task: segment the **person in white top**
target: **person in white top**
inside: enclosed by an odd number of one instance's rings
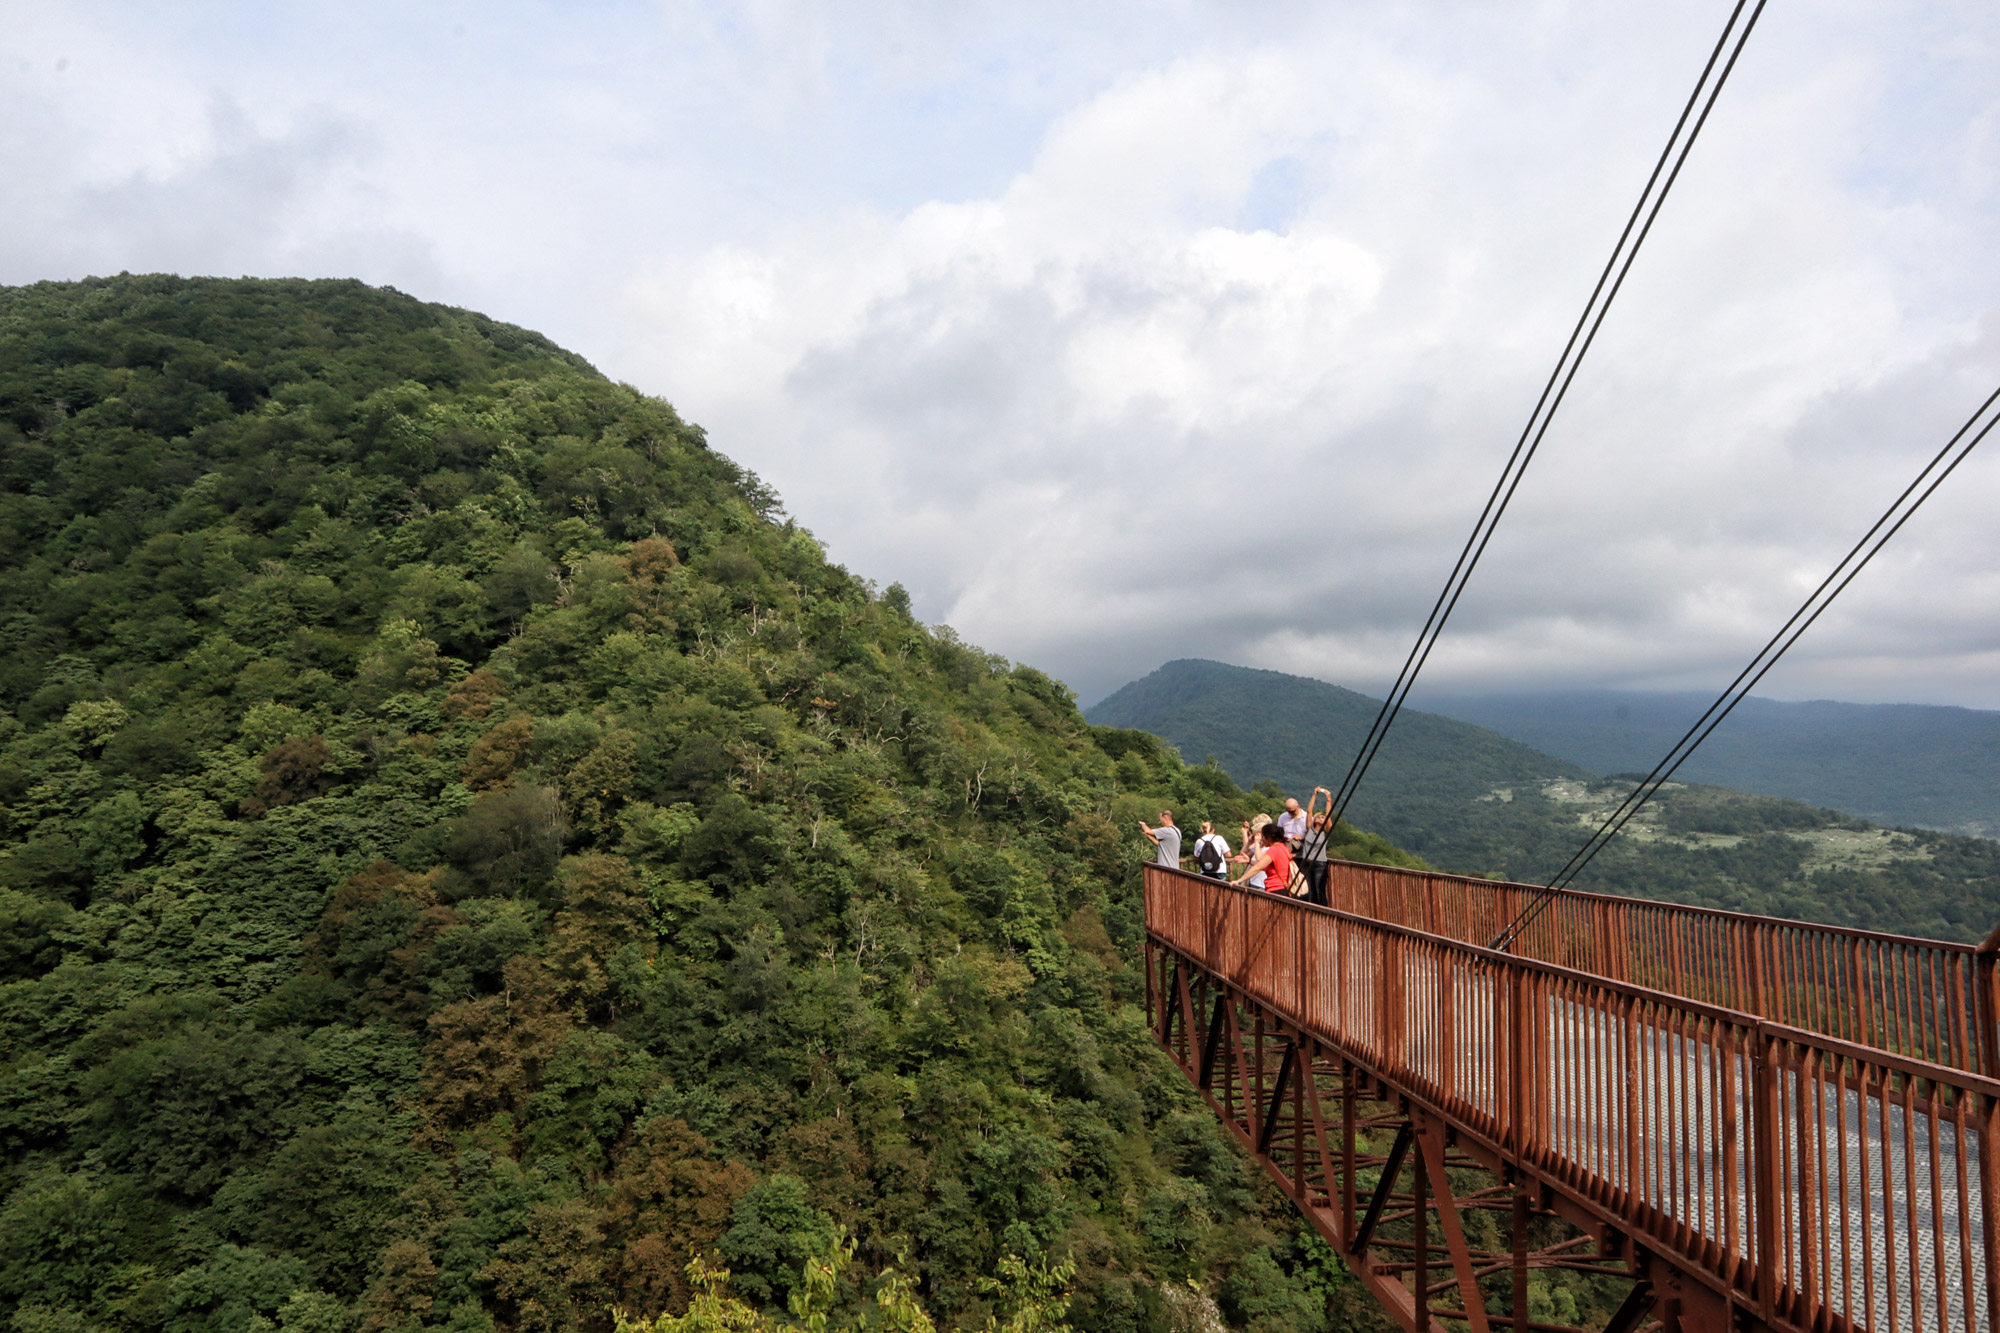
[[[1227,870],[1230,854],[1229,845],[1223,837],[1216,832],[1212,821],[1202,821],[1200,825],[1201,834],[1193,845],[1191,859],[1199,873],[1212,879],[1223,880],[1227,878]]]
[[[1259,812],[1253,819],[1242,826],[1242,839],[1239,850],[1232,858],[1233,862],[1248,866],[1254,852],[1261,844],[1261,830],[1270,824],[1269,816]],[[1245,882],[1252,888],[1262,888],[1265,876],[1261,869]]]
[[[1308,826],[1307,816],[1296,799],[1287,797],[1283,812],[1277,821],[1293,851],[1297,851],[1301,841],[1304,837]]]

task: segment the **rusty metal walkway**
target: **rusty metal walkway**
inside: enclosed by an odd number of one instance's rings
[[[1980,948],[1567,891],[1507,954],[1483,948],[1536,887],[1335,862],[1324,909],[1152,865],[1145,867],[1148,1006],[1152,1032],[1229,1128],[1409,1333],[1746,1330],[2000,1333],[2000,1079],[1996,938]],[[1557,1292],[1544,1273],[1572,1272]]]

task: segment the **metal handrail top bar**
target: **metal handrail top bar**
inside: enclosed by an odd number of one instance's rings
[[[1236,894],[1271,905],[1335,918],[1372,930],[1441,946],[1492,964],[1578,982],[1627,999],[1642,1001],[1824,1049],[1830,1054],[1844,1055],[1898,1068],[1900,1072],[1953,1085],[2000,1099],[2000,1081],[1963,1068],[1924,1060],[1878,1046],[1850,1041],[1746,1011],[1510,952],[1505,952],[1405,925],[1224,882],[1173,867],[1148,864],[1147,869]],[[1158,942],[1178,953],[1185,951],[1173,941],[1150,931]]]
[[[1417,880],[1441,880],[1489,890],[1510,889],[1533,894],[1551,894],[1561,900],[1615,903],[1716,920],[1808,930],[1849,939],[1917,946],[1970,955],[1978,954],[1981,946],[1920,936],[1870,930],[1808,920],[1758,914],[1639,897],[1567,888],[1550,890],[1548,886],[1433,870],[1421,870],[1334,858],[1327,863]]]

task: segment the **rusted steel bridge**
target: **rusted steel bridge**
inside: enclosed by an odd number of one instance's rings
[[[1145,867],[1148,1003],[1152,1032],[1229,1128],[1409,1333],[1566,1333],[1582,1322],[1615,1333],[1776,1329],[1791,1333],[2000,1333],[2000,994],[1994,970],[2000,935],[1977,947],[1570,891],[1558,893],[1505,954],[1485,948],[1540,888],[1349,863],[1333,864],[1326,909],[1153,865]],[[1583,1312],[1550,1310],[1544,1271],[1561,1269]]]

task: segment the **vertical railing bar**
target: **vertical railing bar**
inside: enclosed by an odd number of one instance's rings
[[[1563,981],[1551,978],[1547,983],[1551,1002],[1540,1018],[1547,1030],[1545,1039],[1548,1061],[1546,1076],[1552,1085],[1550,1116],[1546,1138],[1554,1166],[1568,1178],[1570,1109],[1569,1055],[1567,1027],[1563,1020],[1566,986]]]
[[[1897,1255],[1896,1235],[1895,1162],[1891,1124],[1894,1072],[1884,1067],[1880,1072],[1881,1131],[1883,1171],[1885,1269],[1891,1333],[1897,1333],[1902,1303],[1899,1297],[1900,1264]]]
[[[1646,1007],[1648,1018],[1647,1056],[1649,1075],[1651,1132],[1649,1200],[1661,1218],[1669,1221],[1673,1189],[1671,1149],[1673,1118],[1670,1096],[1671,1071],[1668,1052],[1668,1022],[1657,1002],[1649,1002]]]
[[[1964,1089],[1954,1089],[1952,1098],[1956,1178],[1956,1191],[1962,1302],[1966,1332],[1973,1333],[1977,1323],[1977,1307],[1972,1259],[1974,1252],[1970,1210],[1971,1206],[1970,1179],[1967,1159],[1969,1139],[1968,1094]]]
[[[1666,1073],[1665,1080],[1668,1109],[1665,1123],[1667,1132],[1666,1145],[1670,1174],[1668,1194],[1673,1210],[1673,1228],[1671,1232],[1677,1244],[1685,1247],[1687,1210],[1685,1166],[1687,1116],[1684,1088],[1684,1044],[1683,1015],[1677,1011],[1669,1011],[1666,1025]]]
[[[1854,968],[1853,1001],[1852,1007],[1856,1026],[1857,1039],[1863,1044],[1870,1044],[1873,1026],[1871,1022],[1872,990],[1870,979],[1870,959],[1874,952],[1872,946],[1857,938],[1853,943]]]
[[[1709,1133],[1708,1117],[1710,1110],[1704,1015],[1691,1014],[1686,1021],[1688,1032],[1686,1045],[1687,1081],[1693,1098],[1688,1121],[1693,1130],[1687,1151],[1691,1189],[1691,1232],[1701,1250],[1706,1251],[1712,1247],[1715,1234],[1708,1206],[1712,1193],[1709,1178],[1709,1146],[1713,1141]]]
[[[1722,1130],[1722,1185],[1719,1191],[1723,1201],[1722,1235],[1733,1284],[1740,1267],[1742,1239],[1739,1233],[1739,1211],[1736,1202],[1739,1180],[1738,1136],[1740,1127],[1737,1105],[1737,1071],[1740,1031],[1734,1023],[1719,1025],[1719,1046],[1726,1034],[1727,1045],[1720,1063],[1720,1114]]]
[[[1908,1053],[1911,1041],[1907,1000],[1907,972],[1908,960],[1906,951],[1892,944],[1883,944],[1882,951],[1886,967],[1884,1001],[1887,1013],[1885,1048],[1893,1052]]]
[[[1752,1081],[1750,1162],[1754,1171],[1751,1196],[1756,1210],[1756,1280],[1758,1284],[1758,1310],[1765,1324],[1771,1322],[1778,1306],[1778,1142],[1778,1087],[1772,1061],[1773,1038],[1756,1030],[1754,1053],[1749,1071]]]
[[[2000,1141],[1996,1141],[1996,1135],[2000,1135],[2000,1098],[1982,1094],[1979,1104],[1984,1116],[1979,1135],[1979,1164],[1981,1241],[1984,1263],[1987,1328],[1992,1333],[2000,1333]]]
[[[1965,1157],[1972,1139],[1968,1117],[1970,1098],[1963,1089],[1954,1089],[1952,1100],[1952,1141],[1958,1150],[1951,1155],[1958,1168],[1958,1258],[1964,1275],[1958,1284],[1966,1312],[1966,1333],[1972,1333],[1978,1326],[1978,1296],[1972,1276],[1972,1220],[1972,1173]],[[1987,1273],[1988,1281],[1992,1281],[1992,1273]]]
[[[1627,994],[1620,1004],[1624,1039],[1623,1057],[1618,1063],[1619,1081],[1623,1090],[1621,1115],[1624,1133],[1624,1178],[1628,1208],[1636,1207],[1644,1196],[1640,1182],[1638,1082],[1637,998]]]
[[[1917,952],[1915,970],[1917,977],[1916,997],[1917,1013],[1917,1030],[1920,1035],[1920,1042],[1916,1052],[1920,1059],[1935,1060],[1934,1051],[1940,1039],[1937,983],[1934,951],[1925,949]]]
[[[1705,1103],[1703,1145],[1703,1164],[1707,1204],[1706,1215],[1711,1254],[1719,1252],[1723,1229],[1721,1216],[1728,1190],[1720,1178],[1721,1155],[1707,1146],[1718,1143],[1722,1131],[1721,1062],[1724,1022],[1719,1019],[1708,1019],[1705,1024],[1706,1036],[1702,1066]],[[1725,1256],[1717,1262],[1727,1265]]]
[[[1915,1079],[1906,1073],[1902,1077],[1902,1104],[1904,1137],[1905,1199],[1908,1233],[1907,1249],[1910,1268],[1910,1295],[1913,1332],[1921,1326],[1922,1293],[1921,1286],[1921,1234],[1918,1226],[1916,1193],[1917,1165],[1915,1142]]]
[[[1801,1214],[1808,1228],[1801,1284],[1806,1294],[1808,1318],[1815,1318],[1826,1303],[1829,1258],[1824,1161],[1823,1075],[1825,1054],[1812,1050],[1802,1062],[1800,1110],[1810,1117],[1811,1136],[1806,1135],[1806,1122],[1801,1120]]]
[[[1923,1038],[1921,1004],[1918,998],[1917,959],[1913,950],[1901,949],[1903,983],[1902,992],[1904,1035],[1901,1053],[1921,1056]]]
[[[1933,1264],[1937,1280],[1936,1298],[1940,1329],[1949,1329],[1949,1285],[1946,1266],[1944,1203],[1941,1133],[1940,1086],[1936,1080],[1927,1080],[1927,1124],[1930,1162]]]
[[[1785,924],[1773,922],[1768,928],[1767,932],[1771,953],[1771,965],[1765,1013],[1776,1021],[1788,1024],[1792,1022],[1792,998],[1789,974],[1790,956],[1790,930]]]
[[[1976,1050],[1971,1041],[1973,1022],[1969,1012],[1971,995],[1970,960],[1963,955],[1951,955],[1946,960],[1948,1003],[1951,1011],[1953,1059],[1949,1062],[1953,1068],[1973,1070],[1978,1068]]]
[[[1772,1017],[1767,991],[1769,987],[1767,949],[1768,925],[1759,921],[1751,930],[1751,959],[1753,978],[1753,1005],[1751,1012],[1762,1019]]]
[[[1875,1305],[1874,1218],[1875,1212],[1873,1191],[1870,1182],[1868,1120],[1873,1074],[1867,1065],[1857,1065],[1857,1120],[1860,1130],[1857,1139],[1857,1155],[1859,1159],[1859,1192],[1862,1203],[1862,1221],[1863,1281],[1866,1318],[1861,1322],[1871,1327],[1876,1323]],[[1885,1177],[1885,1206],[1888,1197]]]
[[[1829,1031],[1839,1019],[1829,1008],[1834,989],[1831,937],[1816,933],[1812,940],[1812,979],[1811,990],[1813,1011],[1816,1021],[1806,1025],[1810,1030]]]
[[[1578,1160],[1581,1170],[1587,1174],[1601,1177],[1598,1162],[1596,1099],[1602,1080],[1591,1073],[1597,1066],[1592,1015],[1596,1008],[1595,988],[1587,984],[1577,987],[1578,1001],[1573,1008],[1576,1051],[1576,1079],[1578,1087]],[[1591,1189],[1592,1197],[1602,1197],[1601,1190]]]
[[[1593,1031],[1597,1074],[1593,1081],[1596,1107],[1599,1166],[1599,1175],[1605,1186],[1603,1193],[1608,1198],[1615,1194],[1618,1160],[1621,1154],[1616,1093],[1612,1081],[1618,1068],[1618,1048],[1621,1032],[1617,1022],[1618,996],[1607,988],[1599,992],[1593,1015]]]
[[[1843,1056],[1834,1063],[1835,1137],[1838,1147],[1838,1206],[1840,1270],[1840,1309],[1851,1327],[1855,1325],[1853,1298],[1853,1243],[1852,1232],[1854,1205],[1850,1192],[1850,1170],[1848,1136],[1848,1074],[1850,1062]]]
[[[1785,1048],[1781,1040],[1772,1043],[1772,1068],[1776,1103],[1774,1165],[1774,1204],[1779,1241],[1775,1267],[1776,1287],[1781,1298],[1787,1290],[1796,1290],[1796,1253],[1797,1231],[1795,1216],[1795,1152],[1790,1131],[1793,1120],[1794,1086],[1787,1063],[1781,1055]],[[1788,1316],[1793,1312],[1790,1304],[1780,1304],[1779,1311]]]
[[[1948,971],[1952,1028],[1953,1059],[1949,1062],[1958,1069],[1977,1069],[1977,1053],[1969,1039],[1971,1027],[1968,1017],[1967,963],[1963,956],[1951,957]]]
[[[1788,927],[1787,933],[1791,941],[1792,960],[1788,982],[1788,1002],[1794,1004],[1797,1018],[1790,1026],[1814,1030],[1821,1026],[1818,1010],[1819,982],[1816,955],[1819,937],[1814,933]]]

